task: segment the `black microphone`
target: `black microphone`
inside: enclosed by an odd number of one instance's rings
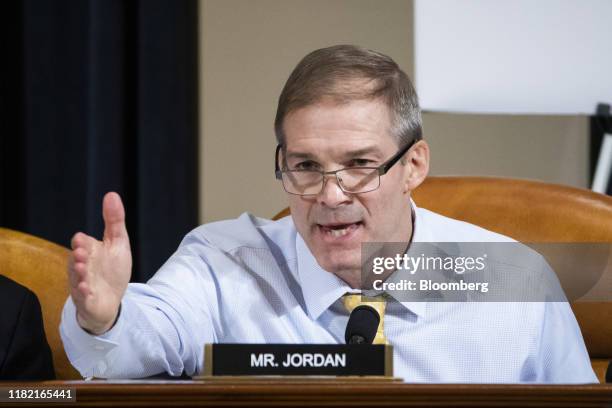
[[[377,332],[378,327],[380,320],[379,314],[373,307],[365,305],[360,305],[355,308],[350,315],[345,334],[345,340],[347,344],[372,344]]]
[[[612,362],[610,362],[606,371],[606,374],[605,379],[606,383],[612,383]]]

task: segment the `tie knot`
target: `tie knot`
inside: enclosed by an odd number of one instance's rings
[[[342,299],[344,306],[350,314],[357,306],[366,305],[370,306],[376,310],[379,314],[381,319],[382,319],[385,313],[386,301],[384,297],[380,296],[372,297],[364,296],[360,294],[345,294]]]
[[[376,336],[372,344],[389,344],[384,334],[384,318],[386,305],[386,301],[383,296],[369,297],[358,294],[347,294],[342,297],[343,304],[350,314],[357,306],[366,305],[375,309],[378,313],[380,317],[380,320]]]

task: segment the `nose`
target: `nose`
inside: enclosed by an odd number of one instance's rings
[[[317,200],[318,204],[326,206],[330,208],[335,208],[343,204],[347,203],[351,201],[351,196],[343,191],[338,184],[337,178],[333,175],[325,175],[323,182],[323,187],[321,191],[317,196]]]

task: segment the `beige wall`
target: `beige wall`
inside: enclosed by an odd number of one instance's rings
[[[587,117],[566,116],[458,115],[437,113],[424,113],[423,118],[425,136],[432,149],[432,160],[431,175],[480,175],[525,178],[581,187],[586,187],[588,182],[588,121]]]
[[[200,15],[201,45],[201,127],[200,163],[201,179],[200,216],[202,222],[234,217],[247,210],[259,216],[270,217],[285,205],[284,194],[272,175],[274,146],[273,122],[278,94],[293,67],[310,50],[338,43],[355,43],[391,55],[411,76],[413,69],[412,1],[405,0],[201,0]],[[461,174],[496,175],[537,179],[585,187],[587,180],[587,119],[578,117],[474,116],[425,113],[424,118],[424,133],[432,148],[432,174]]]

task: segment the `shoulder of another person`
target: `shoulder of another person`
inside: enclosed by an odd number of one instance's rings
[[[24,286],[0,274],[0,308],[3,312],[0,316],[0,347],[0,354],[10,348],[10,344],[14,341],[14,333],[23,325],[24,321],[30,324],[30,310],[37,310],[31,306],[36,306],[40,307],[36,295],[30,290]],[[0,358],[0,367],[2,364],[2,358]]]
[[[18,304],[22,304],[25,298],[29,298],[31,299],[35,298],[35,294],[30,289],[1,274],[0,275],[0,304],[3,309],[5,304],[8,307],[14,307]]]

